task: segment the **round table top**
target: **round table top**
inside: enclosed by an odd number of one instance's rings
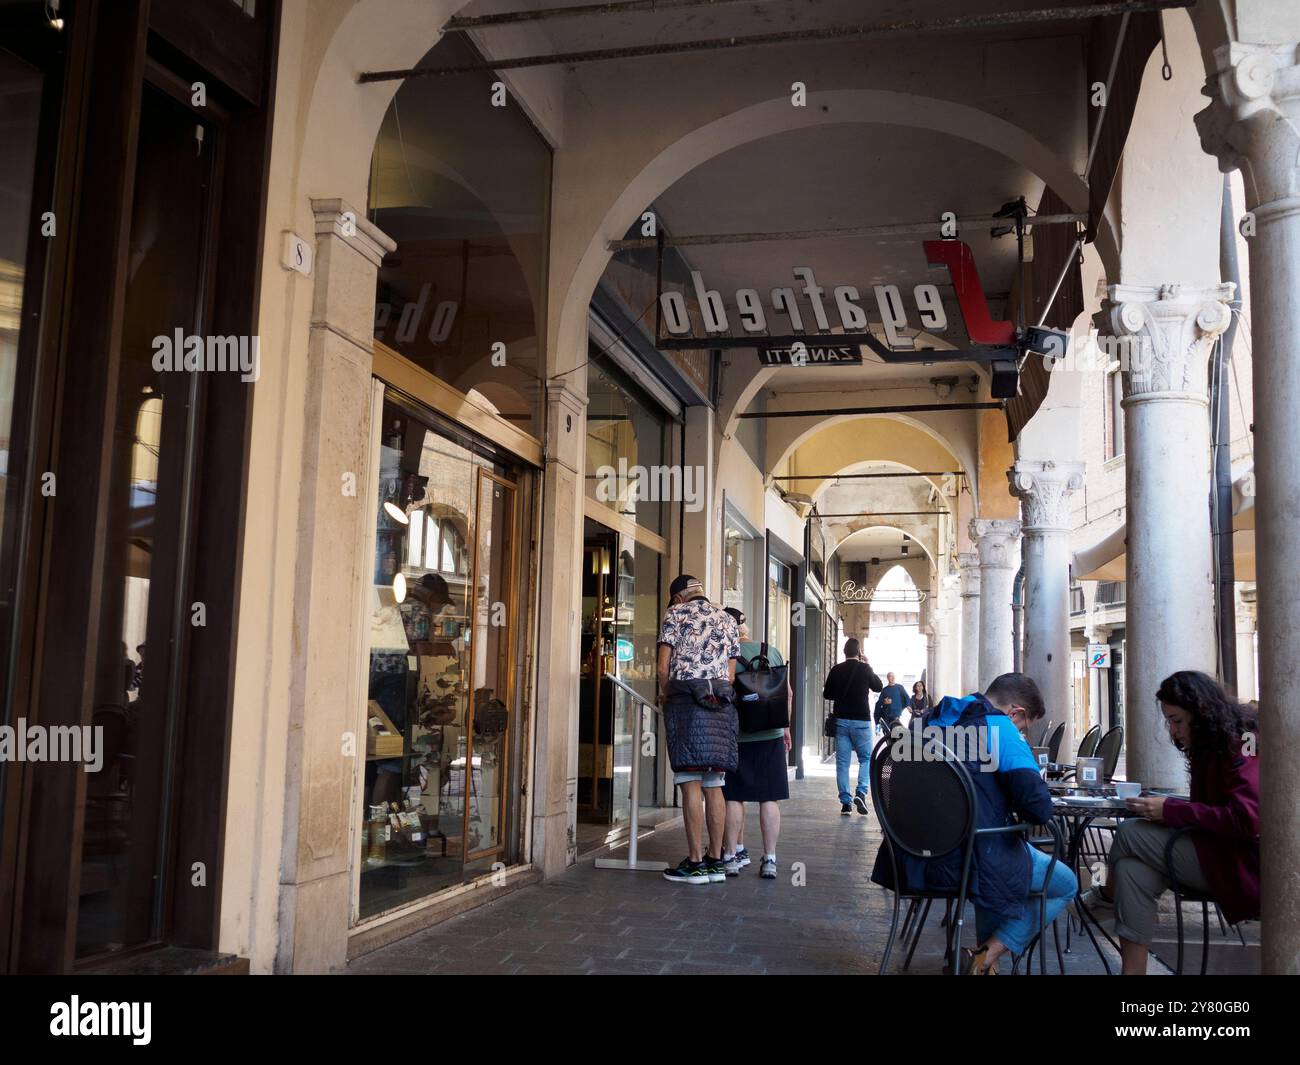
[[[1079,796],[1054,796],[1052,798],[1053,811],[1059,815],[1082,816],[1101,816],[1117,818],[1137,817],[1142,816],[1129,809],[1125,801],[1114,796],[1083,797]]]

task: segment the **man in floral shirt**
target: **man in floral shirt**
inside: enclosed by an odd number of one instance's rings
[[[673,882],[695,884],[726,881],[726,874],[721,854],[725,824],[725,803],[722,792],[725,772],[737,767],[737,716],[734,704],[735,659],[741,654],[738,629],[733,617],[707,599],[700,581],[683,573],[670,586],[671,604],[665,615],[658,641],[658,672],[669,760],[680,788],[689,854],[676,868],[664,870],[664,877]],[[707,819],[708,851],[703,854],[701,837]]]

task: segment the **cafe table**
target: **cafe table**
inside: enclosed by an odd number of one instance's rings
[[[1085,833],[1094,820],[1100,816],[1118,821],[1139,816],[1127,807],[1126,802],[1115,795],[1113,785],[1098,789],[1079,788],[1071,783],[1049,782],[1054,816],[1061,825],[1063,835],[1067,841],[1067,865],[1076,872],[1077,884],[1075,909],[1081,925],[1095,948],[1107,974],[1111,974],[1110,964],[1094,933],[1094,927],[1118,953],[1119,946],[1081,902],[1082,878],[1078,876],[1079,857]],[[1174,792],[1158,789],[1144,790],[1143,795],[1162,795],[1177,797]]]

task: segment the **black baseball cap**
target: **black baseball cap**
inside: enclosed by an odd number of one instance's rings
[[[696,577],[685,574],[681,574],[674,579],[670,586],[670,596],[675,597],[687,591],[693,583],[697,587],[700,595],[703,596],[703,585]]]
[[[737,608],[729,607],[724,609],[736,622],[738,626],[746,624],[747,620],[745,614]]]

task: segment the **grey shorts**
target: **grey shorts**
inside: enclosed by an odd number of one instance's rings
[[[725,780],[725,773],[720,771],[713,771],[709,772],[674,772],[674,784],[678,786],[687,782],[699,782],[703,788],[720,788],[724,786]]]

